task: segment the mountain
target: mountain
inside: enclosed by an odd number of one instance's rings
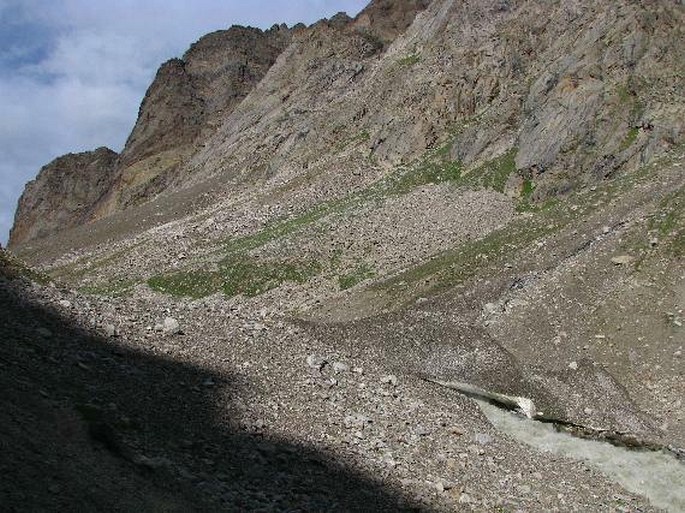
[[[62,156],[42,168],[35,180],[28,183],[19,202],[16,219],[10,234],[10,244],[15,245],[34,239],[39,239],[71,227],[86,223],[92,214],[93,207],[112,187],[115,181],[115,168],[118,154],[105,147],[89,152]]]
[[[309,26],[276,26],[267,31],[237,27],[203,37],[181,58],[163,64],[143,101],[137,122],[120,156],[106,150],[64,157],[45,167],[21,198],[9,247],[30,269],[5,256],[6,353],[29,371],[32,407],[21,406],[25,393],[6,378],[17,426],[29,420],[33,408],[49,413],[54,405],[40,391],[41,374],[60,396],[83,436],[60,452],[85,463],[102,451],[114,484],[91,497],[97,505],[119,489],[149,487],[149,493],[131,495],[131,508],[153,509],[145,496],[185,509],[243,509],[371,511],[538,510],[573,511],[683,509],[683,492],[662,483],[680,481],[685,443],[682,370],[685,233],[685,8],[681,2],[374,0],[354,19],[342,13]],[[632,454],[640,486],[613,473],[611,461],[598,471],[569,451],[554,456],[530,447],[548,435],[529,435],[543,423],[579,437],[641,450]],[[55,464],[51,471],[75,490],[92,478]],[[530,424],[502,412],[495,417],[473,396],[528,415]],[[11,461],[41,462],[37,452],[15,450]],[[26,446],[19,428],[10,447]],[[584,452],[603,454],[605,443]],[[55,498],[37,490],[45,505]]]

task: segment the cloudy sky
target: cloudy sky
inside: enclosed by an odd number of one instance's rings
[[[359,12],[369,0],[0,0],[0,242],[5,245],[18,199],[26,182],[34,177],[42,165],[65,153],[84,151],[104,146],[120,151],[134,123],[140,102],[159,65],[167,59],[180,55],[203,34],[237,24],[266,28],[282,21],[291,25],[301,21],[308,24],[343,10],[352,16]]]

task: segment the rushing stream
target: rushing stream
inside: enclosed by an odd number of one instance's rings
[[[534,421],[501,409],[485,401],[478,400],[478,404],[493,425],[499,430],[537,449],[578,460],[583,460],[596,467],[612,480],[622,485],[625,489],[648,498],[653,505],[673,513],[685,512],[685,465],[672,456],[661,452],[628,450],[605,442],[582,439],[563,432],[556,431],[552,425]]]

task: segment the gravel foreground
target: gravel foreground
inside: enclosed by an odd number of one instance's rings
[[[396,374],[361,351],[338,348],[273,312],[247,308],[218,296],[195,302],[180,302],[143,291],[131,298],[107,301],[3,276],[0,296],[1,330],[3,474],[13,477],[2,481],[3,506],[8,511],[98,510],[110,511],[653,511],[643,499],[628,494],[582,463],[536,453],[495,431],[472,401],[450,391],[432,386],[409,374]]]

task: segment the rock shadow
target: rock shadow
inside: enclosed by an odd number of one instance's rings
[[[334,455],[288,440],[271,438],[239,428],[235,412],[218,411],[219,394],[232,394],[243,386],[235,376],[228,378],[165,356],[134,350],[120,340],[100,336],[40,300],[36,288],[26,281],[5,277],[0,268],[0,473],[0,508],[4,511],[322,511],[427,511],[400,492],[340,462]]]

